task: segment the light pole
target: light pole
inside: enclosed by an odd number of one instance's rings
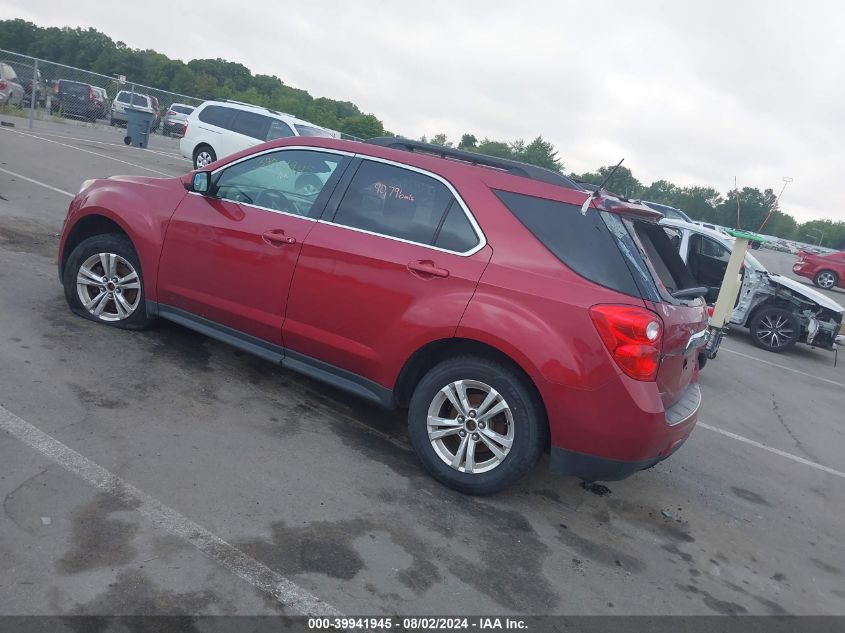
[[[763,228],[772,214],[775,209],[778,205],[779,200],[783,193],[789,183],[793,182],[793,178],[789,177],[783,177],[782,179],[784,183],[782,188],[780,192],[771,206],[769,212],[763,222],[760,226],[757,232],[761,232]]]

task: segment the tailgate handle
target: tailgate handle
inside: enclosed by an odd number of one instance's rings
[[[273,246],[278,247],[296,243],[296,239],[294,237],[286,236],[284,230],[280,229],[267,230],[262,235],[262,239],[267,243]]]
[[[450,274],[448,270],[443,268],[437,267],[433,261],[429,260],[419,260],[410,262],[407,266],[410,271],[425,277],[435,277],[446,278]]]

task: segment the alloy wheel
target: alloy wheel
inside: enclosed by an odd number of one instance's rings
[[[760,340],[771,347],[776,348],[784,346],[793,338],[794,331],[788,318],[778,314],[774,315],[767,315],[761,319],[760,323],[757,330],[757,335]]]
[[[820,273],[817,277],[817,282],[820,287],[826,289],[831,289],[835,283],[835,279],[834,274],[830,272],[825,271]]]
[[[77,272],[76,283],[77,293],[82,306],[97,319],[110,322],[121,321],[130,317],[136,310],[141,300],[141,283],[139,275],[130,262],[115,253],[100,253],[89,256],[82,264]]]
[[[461,472],[476,474],[489,471],[499,466],[510,452],[514,439],[514,421],[511,409],[504,397],[488,384],[472,380],[458,380],[447,385],[437,392],[429,407],[427,417],[427,431],[429,440],[437,456],[452,468]]]

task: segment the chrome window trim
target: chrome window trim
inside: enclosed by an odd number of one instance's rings
[[[318,223],[334,226],[357,232],[375,236],[421,247],[440,252],[466,257],[470,257],[484,248],[487,244],[486,236],[466,204],[450,182],[438,174],[413,166],[404,163],[363,154],[355,154],[354,157],[380,163],[415,172],[434,179],[446,186],[463,211],[475,234],[478,242],[474,247],[464,252],[459,252],[393,236],[333,222],[321,219],[317,220]]]
[[[219,200],[258,210],[264,211],[309,221],[315,223],[318,219],[284,211],[273,209],[252,204],[240,201],[237,201],[224,198],[216,198],[210,198],[212,199]],[[208,197],[196,192],[188,192],[189,195],[204,197]]]

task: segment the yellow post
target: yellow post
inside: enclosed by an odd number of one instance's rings
[[[741,285],[740,271],[750,241],[744,237],[736,237],[734,247],[731,254],[710,322],[711,327],[722,328],[729,322]]]

